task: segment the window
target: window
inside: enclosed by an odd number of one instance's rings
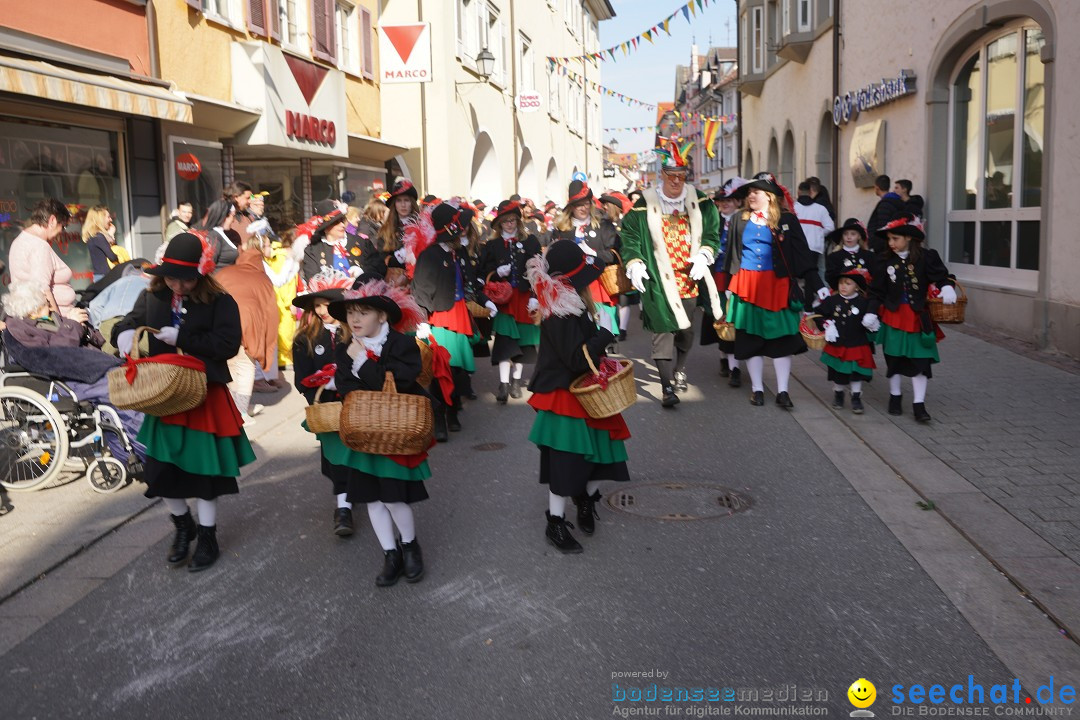
[[[518,91],[530,91],[535,90],[534,67],[534,57],[531,40],[525,34],[519,34],[518,77]]]
[[[238,6],[238,0],[201,0],[202,11],[207,18],[221,22],[233,26],[241,26],[243,19],[243,15]]]
[[[748,51],[750,44],[750,37],[748,33],[748,20],[745,13],[740,18],[740,36],[742,40],[740,44],[740,64],[743,74],[747,74],[750,67],[748,60]]]
[[[337,4],[331,0],[311,0],[312,6],[312,30],[311,34],[313,42],[312,53],[315,58],[331,63],[336,64],[337,38],[336,22]]]
[[[558,71],[558,67],[549,65],[547,72],[547,93],[549,104],[549,114],[552,119],[557,120],[560,118],[561,105],[561,95],[560,91],[561,77]]]
[[[366,8],[360,7],[360,37],[359,42],[361,49],[361,68],[363,76],[368,79],[374,78],[372,21],[371,11]]]
[[[796,0],[798,4],[798,32],[806,32],[810,30],[812,25],[811,14],[811,0]]]
[[[791,4],[792,0],[782,0],[782,31],[784,36],[791,34]]]
[[[278,0],[279,25],[282,45],[306,51],[306,13],[298,11],[298,3],[302,0]]]
[[[350,3],[337,2],[336,7],[337,21],[335,25],[336,47],[336,55],[340,69],[359,74],[359,45],[357,35],[358,25],[355,14],[355,9]]]
[[[950,106],[951,116],[947,261],[979,267],[979,277],[1022,289],[1036,289],[1040,263],[1039,252],[1044,132],[1045,72],[1040,56],[1045,40],[1040,28],[1028,25],[1012,29],[985,42],[964,59],[952,84]]]
[[[752,72],[756,74],[762,73],[764,69],[765,51],[764,22],[764,8],[755,6],[752,10],[752,31],[751,40],[753,61]]]

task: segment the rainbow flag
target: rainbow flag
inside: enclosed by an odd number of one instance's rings
[[[715,157],[714,147],[721,123],[717,120],[713,119],[707,119],[705,123],[704,131],[703,135],[705,148],[710,158]]]

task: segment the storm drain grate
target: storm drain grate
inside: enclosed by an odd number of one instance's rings
[[[661,520],[682,521],[727,517],[750,508],[752,503],[748,495],[722,486],[679,482],[639,484],[607,495],[606,502],[613,509],[633,515]]]
[[[484,443],[472,446],[472,450],[483,452],[500,450],[506,447],[505,443],[495,442],[491,442],[489,443]]]

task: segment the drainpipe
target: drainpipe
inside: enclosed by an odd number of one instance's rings
[[[737,40],[736,45],[736,61],[738,69],[738,77],[736,81],[735,91],[736,111],[736,123],[735,130],[737,153],[737,169],[736,176],[743,177],[743,149],[741,144],[742,138],[742,94],[739,88],[744,69],[739,61],[742,57],[742,45],[743,39],[739,33],[738,28],[742,26],[739,23],[738,0],[734,0],[736,5],[736,24],[737,30],[736,35]]]
[[[160,63],[157,42],[157,32],[156,11],[153,0],[147,0],[146,7],[146,18],[148,38],[148,48],[151,76],[155,78],[160,78]]]
[[[834,4],[833,31],[833,99],[840,95],[840,19],[842,4],[842,0],[835,0]],[[840,127],[834,123],[832,129],[832,143],[831,176],[830,180],[833,192],[832,196],[834,209],[839,213],[840,201],[839,174],[839,164],[840,150],[839,145]]]

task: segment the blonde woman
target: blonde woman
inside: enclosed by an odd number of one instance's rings
[[[379,230],[376,243],[383,263],[382,272],[378,274],[393,283],[403,282],[407,258],[402,239],[405,231],[405,221],[419,215],[418,192],[410,181],[403,179],[394,184],[386,201],[388,208],[388,217]]]
[[[120,260],[113,249],[115,228],[110,210],[105,206],[100,205],[89,208],[82,229],[82,238],[88,249],[92,265],[93,279],[95,283],[99,280],[110,270],[110,263],[117,264]]]

